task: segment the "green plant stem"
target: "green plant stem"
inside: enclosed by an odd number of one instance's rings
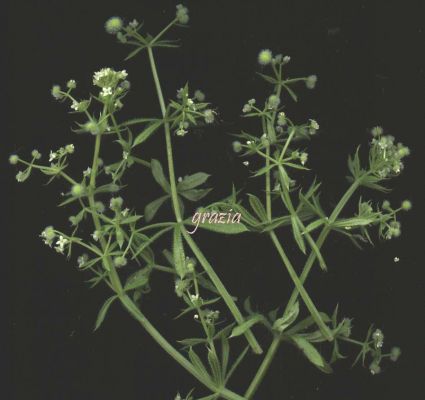
[[[361,183],[361,178],[355,180],[342,197],[335,208],[331,214],[329,218],[328,223],[322,230],[316,242],[317,249],[320,249],[327,237],[331,230],[331,226],[336,220],[347,203],[351,197],[360,185]],[[316,253],[312,250],[304,266],[301,274],[299,278],[300,282],[303,284],[307,278],[313,265],[316,258]],[[285,311],[289,310],[295,303],[299,294],[298,288],[294,288],[288,303],[286,307]]]
[[[202,252],[184,227],[181,231],[183,236],[191,249],[205,270],[226,304],[238,324],[242,324],[244,322],[244,318],[230,295],[211,265],[205,257]],[[248,342],[256,354],[261,354],[263,351],[256,339],[251,330],[246,330],[245,335]]]
[[[171,191],[171,195],[173,207],[177,222],[180,223],[182,222],[177,192],[175,175],[174,168],[174,164],[172,148],[170,127],[169,123],[166,119],[166,115],[167,113],[161,86],[156,67],[152,49],[151,46],[147,48],[151,68],[162,115],[164,119],[164,124],[166,143],[166,148],[168,164],[168,169]]]
[[[296,272],[287,256],[276,235],[273,229],[269,233],[269,234],[286,268],[298,291],[301,291],[301,296],[308,309],[323,335],[330,341],[333,340],[333,335],[321,317],[319,312],[305,289],[300,281]],[[286,190],[285,195],[285,204],[290,214],[296,218],[301,226],[303,226],[294,209],[288,192]],[[293,130],[287,140],[281,154],[280,158],[283,158],[284,155],[294,134]],[[279,164],[279,174],[282,176],[283,171],[283,167]],[[267,175],[270,181],[270,171],[267,171],[266,176],[266,187],[267,185]],[[284,183],[282,178],[281,179],[282,190],[284,188]],[[308,234],[309,241],[310,245],[313,240]],[[269,125],[269,130],[274,130],[273,125]],[[266,165],[270,162],[266,159]],[[270,196],[270,191],[268,191],[268,196]],[[280,92],[278,89],[278,93],[280,96]],[[275,118],[275,113],[273,119]],[[270,213],[271,215],[271,208]]]
[[[245,393],[244,397],[248,400],[250,400],[253,396],[257,390],[269,368],[272,362],[281,342],[279,337],[275,337],[272,342],[258,370],[255,376],[250,385]]]
[[[89,187],[89,191],[88,195],[89,205],[93,213],[91,213],[95,229],[101,232],[101,225],[96,209],[94,196],[94,192],[96,185],[96,179],[98,168],[98,164],[101,142],[101,134],[97,134],[95,141],[95,146],[91,171]],[[104,258],[105,267],[108,271],[111,283],[113,287],[117,294],[123,293],[123,289],[119,277],[111,260],[109,256]],[[103,252],[108,247],[102,235],[100,235],[99,239]]]
[[[121,302],[125,308],[143,327],[160,346],[179,364],[204,385],[213,392],[218,394],[228,400],[245,400],[243,397],[227,389],[217,388],[213,381],[205,376],[199,373],[189,360],[188,360],[171,345],[156,329],[127,295],[119,296]]]
[[[170,344],[155,328],[142,313],[130,298],[124,293],[121,282],[110,257],[105,257],[104,262],[110,278],[112,287],[117,294],[121,302],[125,308],[145,329],[160,346],[174,359],[184,368],[208,388],[214,392],[219,394],[228,400],[243,400],[242,397],[226,389],[217,388],[212,381],[198,372],[193,365]],[[89,204],[92,211],[91,215],[95,226],[95,229],[101,231],[101,224],[98,216],[95,210],[95,201],[93,193],[96,183],[96,179],[101,142],[101,135],[97,135],[96,137],[92,168],[90,179]],[[99,239],[103,251],[107,250],[107,244],[101,235]]]
[[[333,340],[333,336],[330,330],[321,317],[319,312],[315,306],[312,300],[307,292],[304,287],[291,263],[283,249],[273,229],[269,234],[287,270],[306,306],[315,322],[318,326],[324,336],[327,340],[331,341]]]
[[[270,170],[267,170],[266,175],[266,182],[265,186],[266,196],[266,212],[268,221],[272,221],[271,195],[271,185]],[[270,161],[269,159],[270,153],[270,145],[268,142],[266,149],[266,154],[267,156],[266,161],[266,165],[267,169],[270,165]]]
[[[164,128],[165,132],[168,167],[172,203],[177,223],[182,224],[182,218],[180,210],[177,192],[172,148],[170,126],[166,116],[167,112],[161,87],[156,67],[152,48],[148,47],[148,55],[162,115],[164,119]],[[244,319],[232,298],[216,273],[199,248],[184,228],[181,231],[183,236],[217,289],[236,321],[240,324],[244,322]],[[256,354],[261,354],[262,350],[251,330],[247,330],[245,333],[247,340]]]

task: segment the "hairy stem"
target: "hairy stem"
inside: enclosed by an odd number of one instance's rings
[[[182,223],[182,217],[180,211],[176,185],[171,137],[170,125],[166,118],[166,108],[162,91],[156,67],[152,48],[148,46],[148,55],[162,115],[164,119],[164,124],[169,177],[171,190],[171,198],[177,223]],[[240,324],[244,322],[243,317],[232,298],[216,273],[199,248],[184,228],[181,231],[186,241],[198,259],[222,297],[237,322]],[[260,354],[262,350],[251,330],[247,330],[245,335],[254,352]]]

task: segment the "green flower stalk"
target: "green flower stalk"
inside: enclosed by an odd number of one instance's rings
[[[359,349],[355,364],[360,361],[375,375],[383,372],[386,358],[394,362],[402,355],[398,346],[385,353],[384,332],[371,326],[363,340],[354,339],[351,318],[339,318],[338,306],[333,310],[322,310],[319,299],[313,298],[304,285],[314,266],[325,272],[332,269],[321,249],[330,235],[341,235],[359,247],[377,239],[392,240],[402,235],[400,212],[412,210],[412,203],[406,199],[395,209],[388,199],[378,204],[372,199],[355,198],[360,187],[386,192],[388,182],[401,174],[410,150],[378,126],[371,129],[370,143],[358,149],[348,160],[349,181],[347,189],[330,213],[321,204],[318,181],[312,178],[310,186],[302,187],[297,182],[299,174],[310,174],[308,143],[321,130],[317,120],[294,121],[284,108],[288,102],[298,100],[297,88],[300,83],[313,90],[318,80],[316,75],[288,79],[286,72],[290,58],[266,49],[260,51],[256,58],[262,70],[259,75],[268,85],[267,97],[256,96],[237,108],[244,118],[250,118],[257,126],[250,134],[241,129],[232,144],[233,151],[242,158],[253,178],[261,180],[264,189],[258,195],[234,188],[226,198],[200,208],[198,203],[213,190],[205,186],[210,174],[197,171],[177,179],[173,144],[206,125],[219,123],[219,109],[208,103],[205,94],[199,89],[192,92],[189,84],[176,89],[177,97],[166,101],[154,52],[160,47],[178,47],[176,41],[164,38],[173,27],[189,24],[189,9],[179,3],[170,22],[156,35],[145,33],[136,19],[126,25],[120,17],[112,17],[105,22],[105,31],[115,36],[119,44],[133,47],[126,60],[146,53],[159,106],[159,115],[122,119],[120,112],[125,106],[124,98],[131,89],[127,71],[104,67],[92,75],[93,92],[80,99],[75,94],[76,80],[51,87],[51,95],[61,103],[67,103],[75,120],[74,131],[85,136],[94,145],[91,165],[80,166],[78,177],[72,177],[66,170],[77,149],[70,143],[56,150],[33,150],[28,161],[17,154],[10,155],[9,163],[20,168],[16,176],[18,182],[25,182],[35,170],[48,177],[48,184],[62,178],[69,189],[62,196],[60,206],[70,210],[67,227],[61,229],[48,226],[40,234],[41,240],[59,254],[73,260],[80,271],[89,275],[90,286],[105,285],[112,291],[100,309],[94,328],[99,329],[111,306],[118,302],[141,325],[158,345],[210,393],[205,399],[249,400],[254,398],[271,366],[280,346],[292,346],[298,349],[307,361],[325,373],[330,373],[348,345]],[[227,235],[228,241],[237,234],[267,235],[280,259],[275,267],[284,268],[294,286],[285,304],[278,304],[274,311],[255,310],[248,298],[242,304],[228,289],[192,235],[194,226],[214,234]],[[193,338],[174,338],[178,345],[173,345],[151,322],[140,306],[151,291],[150,280],[158,274],[164,282],[172,283],[180,318],[184,318],[194,331]],[[162,193],[158,199],[130,208],[122,193],[128,170],[139,168],[149,171]],[[234,372],[246,362],[254,362],[258,367],[241,394],[229,389]],[[163,140],[167,165],[163,167],[157,158],[143,159],[144,145],[148,140]],[[196,204],[199,210],[217,223],[210,224],[207,219],[196,223],[186,211]],[[293,248],[305,259],[300,275],[293,261]],[[159,219],[159,209],[170,207],[174,215],[171,221]],[[108,159],[103,152],[104,146],[118,146],[116,159]],[[217,222],[236,212],[241,217],[237,224]],[[289,231],[292,242],[289,246],[282,240],[282,230]],[[357,204],[355,212],[350,214],[345,207],[352,202]],[[168,240],[169,246],[165,249],[159,247],[160,238]],[[196,389],[184,398],[195,400]],[[234,342],[240,342],[246,347],[240,352]],[[184,399],[177,393],[176,400]]]

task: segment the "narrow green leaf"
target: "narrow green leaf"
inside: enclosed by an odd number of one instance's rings
[[[149,246],[156,240],[165,233],[171,229],[171,227],[168,227],[161,230],[156,233],[151,237],[147,239],[139,245],[138,245],[136,250],[132,258],[133,259],[138,258],[136,257],[140,254]]]
[[[298,301],[294,303],[294,304],[283,316],[283,317],[276,320],[273,325],[273,329],[277,330],[280,334],[281,333],[287,328],[294,323],[297,318],[299,314],[299,305]]]
[[[188,353],[189,357],[189,358],[191,362],[197,371],[206,378],[211,379],[210,375],[208,374],[207,370],[204,365],[200,358],[195,352],[191,346]]]
[[[261,221],[266,221],[267,219],[267,214],[265,209],[260,199],[254,195],[252,194],[248,194],[249,198],[249,202],[251,207]]]
[[[213,189],[209,188],[205,188],[207,189],[193,189],[182,191],[179,192],[180,195],[188,200],[193,202],[198,201],[206,196]]]
[[[185,347],[191,347],[195,346],[199,344],[207,343],[207,339],[201,338],[186,338],[188,339],[183,339],[178,341],[178,343],[182,344]]]
[[[210,223],[206,222],[204,223],[200,222],[198,226],[200,228],[214,232],[218,233],[229,234],[239,234],[249,231],[243,223]],[[197,225],[190,220],[186,220],[187,224],[196,227]],[[189,232],[193,232],[193,229],[189,229]]]
[[[163,169],[159,161],[155,159],[151,159],[151,166],[152,174],[155,180],[163,189],[166,193],[170,193],[170,185],[164,174]]]
[[[146,222],[150,222],[154,217],[159,209],[169,197],[169,195],[165,195],[147,204],[144,210],[144,214]]]
[[[124,290],[127,291],[139,288],[145,286],[149,281],[149,277],[150,271],[148,268],[144,268],[135,272],[128,277],[124,286]]]
[[[95,331],[100,327],[104,320],[106,316],[107,312],[109,308],[113,302],[117,297],[116,295],[110,297],[105,301],[100,310],[97,317],[95,327],[94,329]]]
[[[142,143],[148,139],[163,123],[163,121],[161,120],[157,120],[159,121],[154,122],[149,125],[140,133],[136,136],[132,145],[132,148]]]
[[[292,339],[298,348],[303,351],[304,354],[308,360],[322,371],[327,373],[331,373],[332,371],[331,367],[329,366],[321,355],[313,345],[305,339],[301,337],[297,336],[293,336]]]
[[[287,335],[290,336],[294,335],[296,333],[301,332],[308,328],[315,323],[315,322],[312,316],[309,316],[295,325],[287,331]],[[326,323],[330,322],[331,320],[327,314],[321,312],[320,315],[323,321]]]
[[[178,191],[184,191],[186,190],[195,188],[206,182],[210,175],[206,173],[202,172],[197,172],[197,173],[184,177],[182,181],[177,184],[177,187]]]
[[[187,269],[186,265],[185,256],[180,228],[180,225],[176,225],[174,229],[173,236],[173,255],[174,265],[177,273],[182,280],[187,273]]]
[[[239,336],[243,334],[249,329],[256,324],[261,322],[264,321],[264,316],[257,314],[248,319],[244,322],[233,329],[231,334],[230,337],[231,338]]]
[[[216,354],[216,353],[209,348],[207,357],[210,368],[214,382],[218,384],[220,386],[222,382],[222,375],[221,366]]]
[[[125,62],[126,61],[132,58],[138,54],[139,52],[145,48],[145,46],[141,46],[137,48],[128,54],[129,55],[125,58]]]
[[[291,222],[293,234],[295,240],[298,246],[304,255],[306,253],[306,249],[305,245],[304,240],[301,234],[299,224],[297,219],[296,216],[291,216]]]

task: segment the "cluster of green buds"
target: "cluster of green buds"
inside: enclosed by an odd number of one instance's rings
[[[395,138],[390,135],[383,135],[383,129],[378,126],[372,129],[371,131],[373,138],[371,143],[370,156],[370,163],[377,177],[383,179],[387,179],[397,175],[401,172],[404,166],[402,160],[411,153],[410,152],[409,148],[400,143],[395,144]]]
[[[42,166],[35,163],[42,158],[42,154],[38,150],[34,149],[31,153],[32,158],[30,162],[20,159],[18,155],[12,154],[9,158],[9,163],[13,165],[20,163],[27,167],[16,174],[16,180],[21,183],[27,180],[31,173],[34,168],[41,170],[44,174],[49,175],[53,177],[57,175],[66,167],[67,163],[67,156],[73,153],[75,149],[73,144],[69,144],[63,147],[62,147],[55,151],[50,151],[49,160],[51,166]]]
[[[175,128],[175,134],[178,136],[184,136],[187,134],[190,127],[197,126],[200,120],[203,120],[206,124],[210,124],[214,122],[216,117],[216,111],[208,107],[208,103],[204,102],[205,96],[203,92],[199,90],[195,90],[193,97],[189,97],[189,88],[187,84],[185,86],[177,91],[177,101],[171,100],[169,105],[170,111],[170,118],[172,121],[172,127]]]
[[[364,365],[367,356],[369,355],[371,361],[369,365],[369,370],[372,375],[378,375],[381,371],[381,363],[384,359],[388,359],[395,363],[401,355],[401,351],[399,347],[392,347],[389,353],[383,353],[384,339],[384,335],[381,329],[377,329],[373,330],[373,327],[371,326],[368,331],[364,342],[356,343],[360,345],[361,349],[354,363],[355,365],[361,358]]]

